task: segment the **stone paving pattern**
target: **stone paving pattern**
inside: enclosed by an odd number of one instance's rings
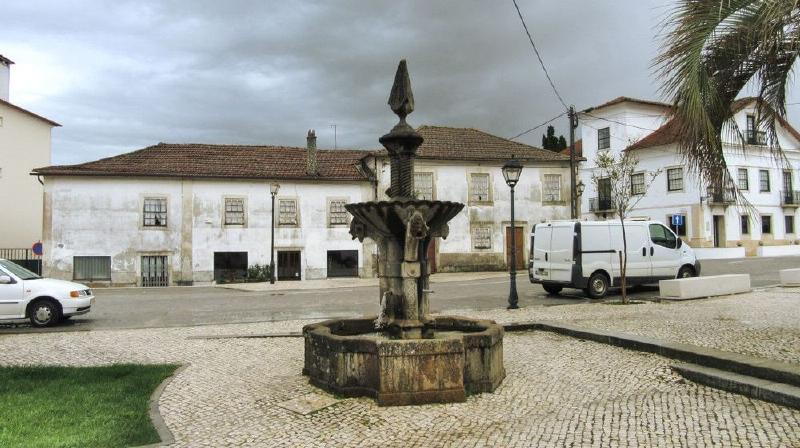
[[[800,411],[687,382],[670,369],[670,359],[544,332],[506,334],[505,359],[507,377],[496,393],[471,396],[465,403],[408,407],[378,408],[371,399],[339,399],[336,404],[305,416],[277,405],[318,391],[301,375],[303,348],[302,338],[240,339],[186,339],[195,335],[273,333],[299,330],[306,321],[159,329],[32,334],[0,336],[1,364],[101,365],[118,362],[165,362],[189,364],[165,389],[159,403],[165,421],[177,440],[174,446],[367,447],[423,446],[427,447],[634,446],[739,446],[800,447]],[[792,302],[780,292],[774,300],[757,293],[719,301],[717,311],[710,311],[709,302],[691,302],[696,314],[686,304],[616,306],[602,305],[531,308],[509,315],[507,311],[473,313],[473,317],[486,317],[554,319],[571,315],[580,322],[611,322],[610,313],[618,313],[627,330],[636,330],[637,316],[651,317],[642,321],[643,328],[659,331],[658,314],[677,322],[690,313],[696,324],[686,327],[726,344],[727,338],[716,335],[721,329],[737,327],[713,316],[773,318],[772,306],[786,306],[778,328],[800,303],[800,294]],[[771,302],[766,311],[734,312],[739,305],[746,308]],[[759,335],[752,347],[761,347],[768,337]],[[710,330],[703,328],[711,321],[723,325]],[[758,328],[756,319],[747,328]]]

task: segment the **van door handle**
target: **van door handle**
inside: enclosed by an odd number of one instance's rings
[[[654,254],[654,247],[651,246],[650,249],[650,256],[653,256]]]
[[[646,251],[646,247],[643,247],[642,250],[642,256],[646,256],[647,255]]]

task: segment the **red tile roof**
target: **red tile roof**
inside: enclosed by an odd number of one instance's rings
[[[458,161],[506,161],[513,157],[523,161],[568,161],[569,157],[562,154],[499,137],[473,128],[462,128],[422,125],[416,131],[425,139],[417,153],[417,157],[421,159],[451,160]],[[379,150],[375,154],[386,155],[386,150]]]
[[[580,140],[575,141],[575,149],[576,157],[579,157],[578,158],[582,157],[582,139],[578,139]],[[560,151],[560,153],[565,155],[568,156],[570,155],[570,149],[571,149],[568,145],[568,147]]]
[[[312,179],[365,181],[369,178],[359,169],[360,161],[368,152],[357,150],[317,150],[319,173],[315,177],[306,173],[306,149],[293,147],[195,144],[177,144],[159,143],[159,144],[125,154],[76,165],[54,166],[35,169],[32,174],[50,176],[113,176],[138,177],[232,178],[253,179]]]
[[[0,105],[5,105],[11,108],[28,115],[43,121],[53,126],[59,127],[62,126],[58,123],[39,115],[20,107],[2,99],[0,99]]]

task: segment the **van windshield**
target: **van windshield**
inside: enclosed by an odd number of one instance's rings
[[[40,276],[10,261],[6,260],[0,260],[0,267],[18,277],[22,280],[31,280],[40,279]]]

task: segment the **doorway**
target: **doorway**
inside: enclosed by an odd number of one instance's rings
[[[327,278],[342,277],[358,277],[358,250],[337,250],[335,251],[327,251]]]
[[[724,216],[720,215],[713,215],[713,243],[716,248],[724,247],[725,238],[724,225]]]
[[[429,270],[430,274],[436,273],[436,250],[437,238],[432,238],[428,246],[426,254],[426,260]]]
[[[282,281],[291,280],[301,280],[301,251],[277,251],[277,279]]]
[[[524,229],[520,226],[514,226],[514,238],[516,249],[515,255],[516,261],[515,265],[518,270],[524,269],[525,267]],[[511,243],[512,239],[511,227],[507,226],[505,234],[506,248],[506,264],[510,267],[512,262],[511,259]]]
[[[248,252],[214,252],[214,280],[219,283],[229,283],[242,280],[247,276],[248,256]]]
[[[164,287],[169,285],[169,276],[168,271],[167,256],[141,256],[141,286],[146,287]]]

